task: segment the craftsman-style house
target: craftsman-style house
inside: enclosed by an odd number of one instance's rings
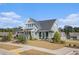
[[[58,28],[56,19],[52,19],[40,21],[36,21],[35,19],[29,18],[26,22],[24,31],[27,38],[29,39],[30,35],[30,32],[33,39],[34,38],[41,40],[39,39],[46,40],[53,38],[55,32],[58,31]]]

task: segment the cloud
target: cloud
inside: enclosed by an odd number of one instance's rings
[[[14,12],[1,12],[0,15],[4,17],[10,18],[14,18],[17,19],[22,17],[18,15]]]
[[[17,14],[14,12],[1,12],[0,15],[0,26],[1,28],[12,27],[20,26],[22,22],[21,20],[21,16]]]
[[[69,25],[75,27],[75,26],[79,27],[79,14],[71,14],[67,16],[67,17],[59,19],[59,23],[60,27],[64,27],[65,25]]]

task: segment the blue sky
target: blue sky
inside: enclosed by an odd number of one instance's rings
[[[72,3],[74,4],[71,3],[67,4],[69,3],[63,4],[65,3],[61,4],[55,4],[57,3],[53,4],[55,3],[48,4],[42,3],[44,4],[40,3],[39,4],[37,3],[33,4],[35,3],[18,3],[16,4],[0,4],[0,28],[12,27],[23,26],[26,20],[30,17],[35,19],[38,20],[52,19],[56,18],[58,21],[59,26],[62,27],[65,25],[78,26],[79,26],[78,21],[79,23],[79,4],[75,3],[76,4]]]

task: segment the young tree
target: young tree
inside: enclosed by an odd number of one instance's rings
[[[60,42],[61,38],[61,37],[59,32],[55,32],[53,41],[56,42]]]
[[[12,33],[10,31],[8,35],[8,40],[10,41],[12,38]]]

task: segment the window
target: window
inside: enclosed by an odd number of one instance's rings
[[[34,24],[26,24],[26,27],[32,29]]]
[[[35,34],[36,35],[37,35],[36,31]]]
[[[26,27],[28,27],[28,24],[26,24]]]
[[[32,26],[33,28],[33,23]]]
[[[30,28],[30,23],[29,26]]]
[[[29,23],[28,26],[29,28]]]

